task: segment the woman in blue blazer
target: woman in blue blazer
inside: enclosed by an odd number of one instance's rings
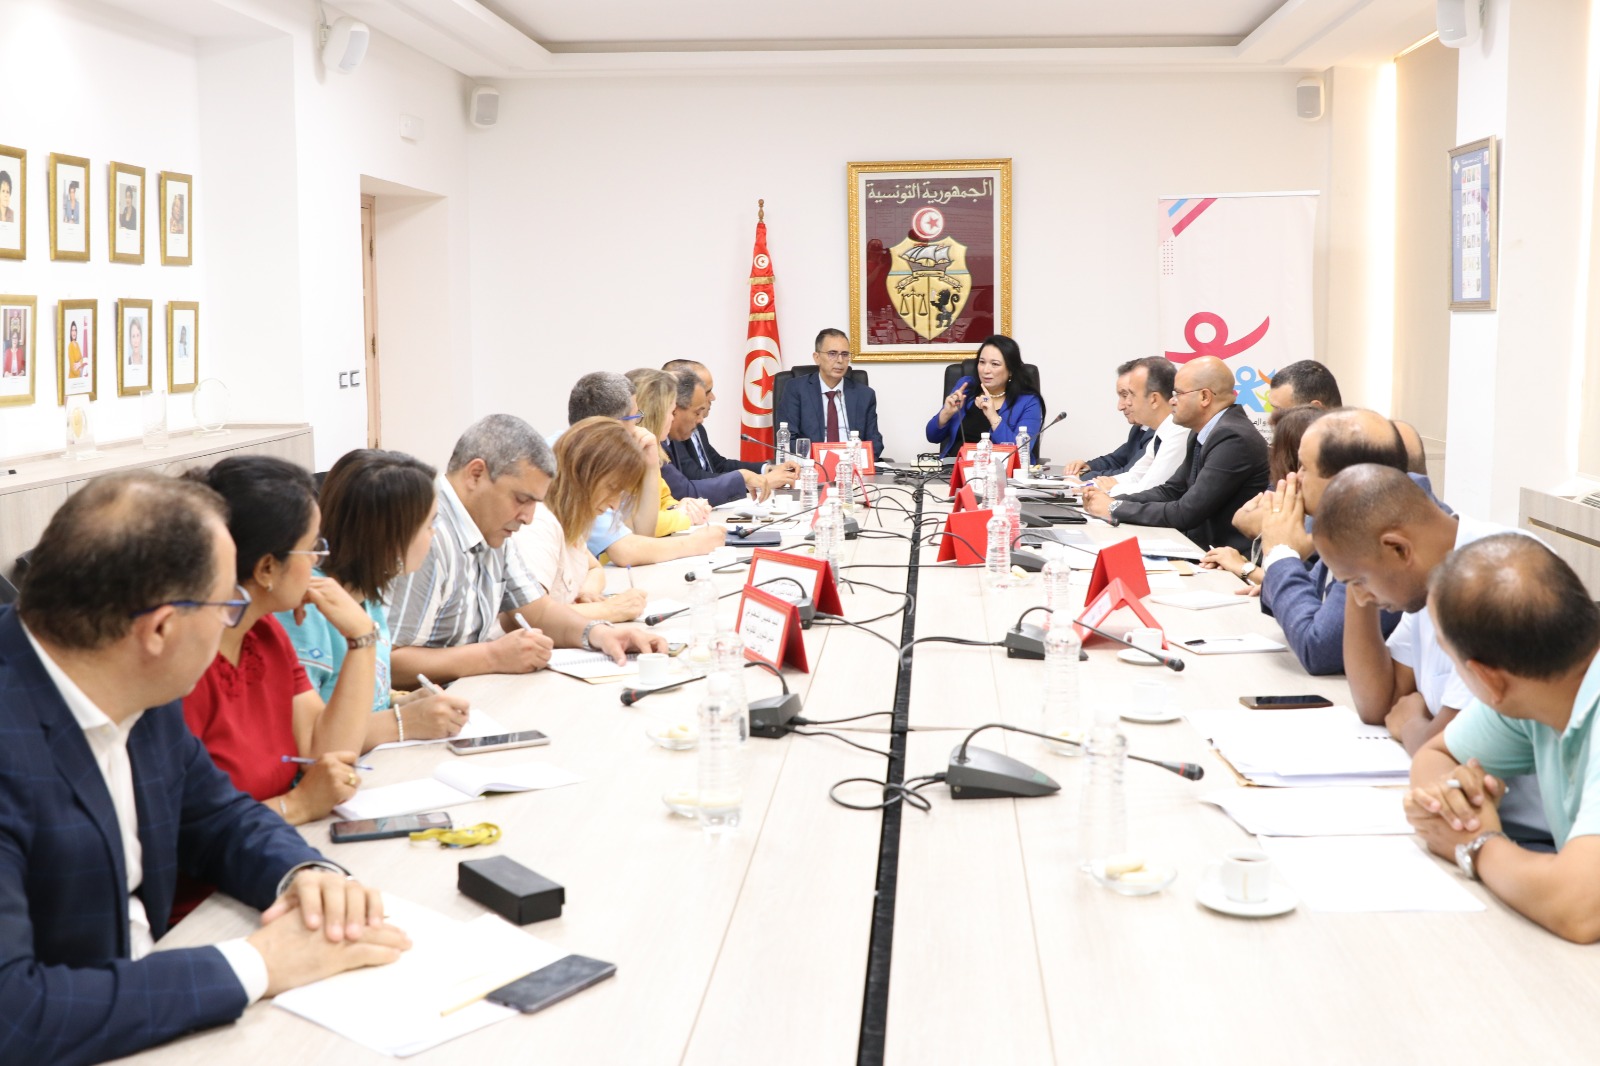
[[[1009,336],[995,335],[983,340],[976,353],[976,376],[963,376],[938,412],[929,421],[926,428],[926,440],[940,445],[940,456],[953,455],[963,443],[976,443],[986,431],[994,443],[1013,444],[1021,427],[1027,427],[1031,437],[1037,439],[1044,421],[1045,406],[1032,375],[1025,370],[1018,344]]]

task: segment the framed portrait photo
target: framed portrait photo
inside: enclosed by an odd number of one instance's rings
[[[145,258],[144,237],[145,172],[144,168],[113,162],[109,166],[108,189],[108,223],[112,262],[142,264]]]
[[[199,341],[198,322],[199,304],[191,301],[170,301],[166,306],[168,385],[170,393],[193,392],[198,380]]]
[[[151,350],[152,300],[120,299],[117,303],[117,336],[118,396],[138,395],[150,389],[153,381]]]
[[[193,181],[191,175],[164,171],[159,174],[159,200],[161,211],[159,222],[162,265],[192,265],[192,205]]]
[[[0,258],[26,259],[26,150],[0,145]]]
[[[1450,310],[1494,310],[1497,290],[1498,192],[1496,138],[1489,137],[1449,151],[1451,229]]]
[[[65,405],[69,397],[84,396],[93,402],[97,397],[98,346],[97,341],[97,300],[70,300],[57,303],[57,328],[56,335],[58,404]]]
[[[857,361],[942,362],[971,355],[977,343],[991,334],[1009,332],[1011,295],[1011,159],[848,163],[848,211],[850,328]]]
[[[51,153],[48,165],[51,260],[88,261],[90,257],[90,214],[89,161],[85,158]]]
[[[29,405],[35,401],[37,365],[36,346],[36,321],[37,298],[32,296],[0,295],[0,406]]]

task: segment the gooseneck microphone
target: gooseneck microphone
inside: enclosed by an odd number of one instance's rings
[[[1176,672],[1184,671],[1185,665],[1183,660],[1141,647],[1078,619],[1074,624],[1078,625],[1089,631],[1124,647],[1149,656]]]

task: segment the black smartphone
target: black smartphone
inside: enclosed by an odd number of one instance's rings
[[[452,820],[449,814],[442,812],[429,812],[411,815],[335,822],[330,828],[330,838],[333,843],[344,843],[386,839],[405,836],[411,833],[438,828],[452,828]]]
[[[490,1002],[509,1007],[526,1014],[534,1013],[612,976],[616,971],[616,965],[580,955],[569,955],[490,993],[486,998]]]
[[[1240,701],[1243,706],[1253,709],[1290,709],[1332,707],[1334,703],[1327,698],[1315,695],[1288,695],[1284,696],[1241,696]]]
[[[527,730],[519,732],[500,734],[474,738],[457,738],[449,741],[447,745],[452,754],[467,755],[506,749],[549,744],[549,738],[538,730]]]

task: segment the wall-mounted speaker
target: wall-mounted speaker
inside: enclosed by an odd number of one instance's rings
[[[341,17],[330,26],[322,26],[322,57],[325,68],[344,74],[353,73],[361,63],[367,50],[370,39],[370,31],[367,25],[349,17]]]
[[[1436,0],[1436,22],[1440,43],[1451,48],[1462,48],[1476,43],[1481,34],[1487,0]]]
[[[469,117],[473,125],[482,128],[489,128],[497,123],[500,97],[499,89],[488,86],[477,86],[472,91],[470,100]]]
[[[1324,111],[1324,87],[1321,78],[1312,76],[1301,79],[1297,84],[1295,92],[1296,113],[1300,118],[1310,121],[1320,120]]]

